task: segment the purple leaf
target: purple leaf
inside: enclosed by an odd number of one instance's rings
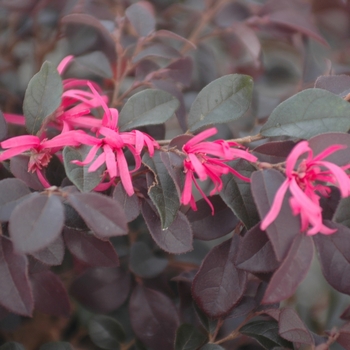
[[[305,326],[302,321],[294,310],[289,308],[286,308],[281,310],[279,318],[279,332],[280,336],[292,342],[300,343],[305,344],[314,345],[314,341],[312,336],[309,331]]]
[[[210,317],[217,318],[227,314],[230,310],[239,300],[242,296],[246,286],[247,280],[247,275],[245,271],[237,269],[234,264],[234,260],[238,251],[239,239],[237,235],[232,240],[228,240],[217,246],[212,249],[205,258],[199,270],[196,275],[192,285],[192,290],[193,298],[203,311]]]
[[[87,308],[97,313],[109,313],[119,308],[126,300],[129,294],[131,286],[131,278],[130,273],[119,267],[103,267],[98,268],[93,268],[89,269],[84,273],[76,278],[73,282],[70,289],[71,295]]]
[[[62,262],[64,257],[65,249],[64,243],[62,237],[63,236],[58,236],[56,240],[43,249],[34,253],[32,253],[32,256],[43,263],[50,266],[56,266],[61,265]]]
[[[345,133],[337,133],[327,133],[316,136],[308,140],[310,148],[312,149],[315,155],[320,153],[327,148],[336,144],[345,146],[345,148],[337,151],[323,159],[340,166],[348,165],[350,162],[350,154],[349,150],[350,146],[350,135]]]
[[[284,198],[280,213],[272,224],[267,227],[266,232],[271,242],[275,252],[277,260],[281,261],[285,256],[295,236],[300,233],[300,221],[299,217],[293,215],[289,203],[289,195],[287,191],[287,195]],[[273,169],[270,169],[262,171],[254,172],[251,178],[251,187],[254,199],[256,203],[261,218],[264,218],[270,209],[274,200],[276,192],[285,179],[281,173]]]
[[[179,320],[176,308],[172,301],[165,295],[157,291],[140,286],[137,286],[133,292],[130,300],[130,304],[129,308],[131,325],[136,335],[146,346],[151,348],[154,350],[173,350],[175,338],[176,330],[179,324]]]
[[[340,317],[341,319],[346,320],[350,320],[350,306],[348,306],[343,312]]]
[[[19,155],[10,159],[10,169],[13,175],[17,178],[21,180],[26,183],[26,185],[33,189],[37,191],[40,191],[44,189],[44,188],[39,179],[38,178],[36,173],[28,172],[28,166],[29,158],[31,158],[27,155]]]
[[[0,290],[0,304],[5,308],[14,313],[25,316],[31,316],[32,314],[34,303],[31,288],[29,283],[27,267],[28,265],[27,259],[25,255],[15,253],[13,247],[12,242],[7,238],[3,236],[0,236],[0,278],[2,284]]]
[[[156,23],[153,7],[148,1],[140,1],[128,7],[125,11],[125,15],[128,19],[136,31],[139,36],[145,37],[154,32]]]
[[[0,221],[8,221],[13,210],[19,202],[20,203],[24,198],[24,197],[31,193],[31,192],[27,186],[24,182],[18,179],[12,178],[8,178],[0,181]]]
[[[53,272],[49,271],[42,271],[37,273],[31,274],[30,277],[33,293],[35,304],[35,309],[43,313],[55,316],[62,317],[69,317],[71,310],[69,298],[66,290],[61,281]]]
[[[298,286],[306,276],[312,261],[314,252],[313,243],[311,237],[301,234],[296,236],[291,245],[286,257],[280,266],[273,275],[266,290],[262,303],[266,304],[279,302],[291,296],[295,291]]]
[[[339,95],[343,98],[347,96],[350,92],[350,76],[346,75],[332,75],[330,76],[322,76],[318,77],[315,83],[314,87],[316,88],[320,88],[331,92],[335,94]]]
[[[126,192],[120,181],[115,187],[112,198],[118,202],[122,207],[126,216],[128,222],[129,222],[135,219],[140,213],[140,201],[136,194],[129,196]]]
[[[37,194],[29,197],[18,205],[16,206],[11,215],[9,222],[9,231],[16,251],[27,253],[34,253],[46,247],[57,239],[61,232],[64,222],[64,209],[60,199],[54,195],[49,196]]]
[[[150,204],[143,200],[142,209],[142,214],[152,237],[158,245],[159,247],[168,252],[174,254],[180,254],[188,252],[193,249],[192,244],[193,239],[191,227],[186,217],[183,213],[179,212],[172,223],[168,228],[164,229],[161,228],[161,221],[155,210],[153,210]]]
[[[76,210],[96,236],[100,238],[105,239],[110,237],[123,235],[127,234],[127,221],[125,214],[121,205],[111,198],[101,194],[95,193],[74,193],[69,195],[68,196],[68,200],[72,207]]]
[[[181,57],[181,53],[172,47],[161,43],[154,43],[149,45],[145,48],[139,53],[135,56],[133,57],[132,61],[133,63],[137,63],[141,61],[143,59],[153,57],[158,57],[168,59],[177,59]]]
[[[65,228],[63,236],[67,247],[74,257],[92,267],[110,267],[119,265],[119,259],[117,254],[111,243],[108,241],[103,241],[88,233],[83,232],[72,229]]]
[[[214,215],[212,215],[211,209],[203,198],[197,202],[197,211],[189,209],[186,215],[192,227],[194,238],[205,240],[212,240],[224,236],[229,233],[232,232],[237,225],[239,221],[223,201],[220,196],[216,195],[211,197],[210,200],[214,207]]]
[[[325,278],[332,287],[343,293],[350,294],[350,282],[347,276],[350,271],[350,229],[340,224],[328,221],[325,221],[327,227],[337,229],[337,231],[331,235],[323,235],[319,234],[313,237],[317,248],[323,274]]]
[[[268,142],[255,148],[253,151],[253,154],[258,157],[259,161],[264,162],[268,162],[273,164],[276,163],[284,162],[286,158],[294,147],[296,143],[290,140],[286,141],[280,141]]]
[[[0,110],[0,141],[6,138],[8,129],[6,121],[2,112]]]
[[[241,269],[254,273],[264,273],[273,271],[278,268],[279,264],[275,256],[271,242],[267,236],[265,232],[260,230],[259,223],[247,232],[245,234],[241,241],[236,260],[236,265]]]
[[[245,316],[257,307],[257,304],[256,299],[250,296],[243,296],[241,300],[234,307],[227,317],[227,319],[231,318],[235,318]]]
[[[192,58],[188,56],[189,57],[180,58],[176,60],[170,64],[166,67],[169,71],[166,74],[172,79],[177,82],[179,82],[185,86],[189,86],[191,82],[192,77],[193,65],[193,60]],[[160,31],[156,32],[159,33]]]

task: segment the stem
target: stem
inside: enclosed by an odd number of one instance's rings
[[[196,44],[201,33],[203,28],[208,24],[215,15],[220,8],[226,3],[227,3],[227,0],[221,0],[213,3],[215,4],[214,5],[206,11],[204,13],[200,21],[190,35],[188,39],[191,43]],[[192,47],[189,43],[185,43],[184,47],[182,48],[181,53],[184,54]]]
[[[249,143],[263,139],[266,137],[260,134],[256,134],[258,135],[248,136],[244,137],[230,140],[227,140],[228,142],[231,141],[238,143]]]

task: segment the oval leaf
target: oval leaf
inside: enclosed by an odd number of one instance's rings
[[[161,228],[161,221],[155,210],[152,209],[151,205],[144,201],[142,205],[142,214],[152,237],[158,245],[159,247],[168,252],[174,254],[180,254],[188,252],[193,249],[192,245],[193,241],[192,230],[190,225],[186,217],[183,213],[179,212],[173,222],[168,228],[164,229]]]
[[[211,317],[216,318],[220,317],[228,313],[233,306],[237,303],[242,296],[246,286],[247,280],[247,275],[245,271],[237,269],[234,264],[234,260],[238,250],[239,240],[238,236],[234,236],[233,240],[228,240],[213,248],[205,258],[199,270],[196,275],[192,285],[192,291],[193,297],[196,302],[205,313]]]
[[[155,29],[156,22],[152,6],[149,2],[145,1],[140,1],[130,6],[125,10],[125,14],[131,24],[135,29],[138,35],[142,37],[145,37],[152,33]]]
[[[177,330],[176,335],[175,346],[175,350],[196,350],[200,346],[206,341],[207,337],[202,333],[194,326],[190,324],[182,324]]]
[[[73,193],[68,196],[68,201],[84,220],[97,237],[104,239],[115,236],[118,236],[127,234],[127,221],[124,213],[119,203],[104,195],[96,193]]]
[[[35,304],[35,309],[43,313],[55,316],[62,317],[69,317],[71,310],[69,298],[66,290],[61,281],[53,272],[49,271],[42,271],[32,274],[30,277],[33,293]]]
[[[342,98],[322,89],[307,89],[289,98],[276,107],[261,130],[261,134],[268,137],[277,136],[287,136],[307,139],[313,136],[331,131],[336,132],[345,132],[349,130],[350,126],[350,121],[349,117],[350,109],[350,104]]]
[[[27,253],[34,253],[46,247],[57,239],[61,232],[64,222],[64,210],[63,205],[58,197],[54,195],[48,196],[36,194],[37,195],[31,196],[19,204],[12,212],[9,222],[9,231],[16,251]]]
[[[119,348],[119,344],[125,341],[126,336],[122,326],[113,318],[108,316],[100,315],[95,315],[90,321],[88,327],[90,337],[94,344],[103,349],[114,350]]]
[[[273,246],[277,258],[280,262],[284,258],[295,236],[300,233],[300,221],[299,217],[293,215],[289,203],[289,194],[287,191],[287,194],[284,198],[280,213],[272,224],[267,227],[266,232]],[[251,187],[253,195],[255,201],[261,218],[264,218],[270,209],[274,200],[276,192],[283,182],[284,178],[282,174],[276,170],[272,169],[254,172],[251,178]],[[289,225],[285,225],[287,221]]]
[[[262,302],[264,304],[270,304],[279,302],[288,298],[293,294],[298,286],[306,276],[312,261],[314,252],[313,243],[311,237],[300,234],[294,240],[286,257],[280,266],[273,275],[265,292]]]
[[[298,315],[294,310],[289,308],[286,308],[281,310],[279,318],[279,332],[280,336],[292,342],[305,344],[314,345],[314,340],[312,336],[301,320]]]
[[[135,242],[131,247],[130,251],[130,255],[129,262],[131,271],[132,271],[137,275],[144,278],[153,278],[160,274],[168,265],[168,260],[154,256],[150,249],[145,243],[141,242]]]
[[[73,68],[75,64],[79,65],[82,70],[84,70],[84,73],[89,72],[89,71],[98,76],[105,78],[112,78],[113,74],[110,63],[108,59],[104,53],[100,51],[95,51],[75,58],[73,62]]]
[[[120,181],[114,189],[112,198],[115,200],[122,206],[128,222],[132,221],[137,218],[137,217],[140,213],[140,208],[141,206],[140,201],[138,197],[135,193],[131,196],[128,195],[125,190],[121,182]]]
[[[45,264],[51,266],[56,266],[61,265],[62,262],[64,257],[65,249],[64,243],[62,237],[63,236],[58,236],[56,240],[43,249],[37,252],[33,253],[32,254],[33,257]]]
[[[148,89],[137,93],[128,99],[121,111],[119,117],[119,126],[121,131],[133,129],[141,126],[161,124],[168,120],[174,113],[179,106],[179,101],[172,95],[164,91],[153,89]]]
[[[34,135],[39,131],[46,117],[50,115],[60,106],[63,89],[61,78],[55,66],[50,62],[46,61],[43,64],[39,72],[33,76],[28,85],[25,95],[23,105],[23,111],[25,118],[27,131]]]
[[[118,267],[98,268],[93,268],[89,269],[81,275],[76,278],[73,282],[70,289],[71,295],[87,308],[97,313],[109,313],[119,308],[124,303],[128,296],[131,286],[131,278],[130,273]]]
[[[175,185],[164,164],[162,161],[160,151],[155,151],[154,156],[151,158],[147,152],[142,158],[142,161],[152,172],[154,176],[147,172],[147,177],[148,193],[159,214],[161,221],[162,229],[167,229],[173,222],[177,214],[180,204],[179,198],[178,198]]]
[[[0,181],[0,221],[8,221],[12,212],[17,205],[19,203],[23,200],[25,196],[31,193],[31,192],[25,183],[18,179],[12,178],[8,178]]]
[[[174,346],[175,335],[179,322],[176,308],[172,301],[165,295],[157,291],[140,286],[137,286],[131,296],[129,309],[131,325],[136,335],[146,346],[151,348],[154,350],[172,350]]]
[[[350,294],[350,282],[347,276],[350,271],[350,229],[340,224],[327,221],[325,221],[326,225],[331,228],[337,229],[337,231],[331,235],[323,235],[319,234],[313,237],[318,251],[323,275],[330,285],[341,293]]]
[[[74,160],[83,161],[87,155],[91,148],[83,145],[78,148],[66,147],[64,148],[63,153],[64,166],[66,171],[67,176],[78,189],[82,192],[90,192],[100,183],[102,178],[102,174],[105,170],[105,166],[99,167],[96,171],[90,172],[88,171],[89,165],[85,166],[81,166],[70,162]]]
[[[0,110],[0,141],[6,138],[8,130],[7,124],[4,116],[2,112]]]
[[[28,265],[26,256],[21,254],[16,254],[13,249],[13,246],[10,240],[3,236],[0,236],[0,278],[2,282],[2,285],[0,289],[0,304],[8,310],[17,314],[25,316],[31,316],[32,314],[34,303],[28,277],[28,273],[27,269]]]
[[[117,254],[111,243],[108,241],[103,241],[88,233],[83,232],[72,229],[65,228],[63,237],[67,247],[74,257],[92,267],[107,267],[119,265],[119,259]]]
[[[200,91],[192,105],[188,118],[189,131],[193,132],[204,126],[213,124],[230,122],[243,116],[248,109],[251,103],[253,86],[253,81],[251,77],[244,75],[234,74],[224,76],[213,81]]]

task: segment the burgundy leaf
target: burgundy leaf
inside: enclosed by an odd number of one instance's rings
[[[205,258],[199,270],[196,275],[192,285],[192,292],[194,300],[207,315],[214,318],[220,317],[228,313],[233,306],[237,303],[242,296],[246,286],[247,280],[247,275],[245,271],[237,269],[234,263],[235,257],[238,251],[239,239],[237,235],[232,240],[228,240],[217,246],[212,249]]]
[[[350,342],[350,323],[347,323],[341,327],[339,331],[339,335],[337,338],[337,343],[344,347],[345,350],[349,350],[350,348],[349,346]]]
[[[227,319],[231,318],[235,318],[245,316],[249,313],[256,308],[257,304],[256,299],[250,296],[243,296],[241,300],[234,307],[227,317]]]
[[[10,159],[10,169],[13,175],[24,182],[31,188],[35,190],[40,191],[44,189],[44,188],[39,179],[38,178],[36,173],[28,172],[28,165],[29,159],[30,157],[26,155],[19,155]]]
[[[343,312],[340,317],[341,319],[346,320],[350,320],[350,306],[348,306]]]
[[[336,144],[345,146],[345,148],[337,151],[323,159],[325,160],[334,163],[340,166],[348,165],[350,162],[350,154],[349,150],[350,146],[350,135],[345,133],[341,133],[327,133],[315,136],[308,140],[310,148],[312,149],[315,155],[320,153],[327,148]]]
[[[314,341],[312,336],[301,320],[298,315],[294,310],[289,308],[286,308],[281,310],[279,317],[279,332],[280,336],[292,342],[304,344],[314,345]]]
[[[157,57],[169,59],[173,59],[180,58],[181,54],[175,49],[170,46],[160,43],[154,43],[148,46],[135,56],[132,60],[133,63],[137,63],[143,59],[153,57]]]
[[[113,192],[113,199],[117,201],[122,207],[126,216],[128,222],[129,222],[135,219],[140,213],[140,201],[138,197],[134,194],[131,196],[128,195],[125,190],[120,181],[115,188]]]
[[[166,42],[169,39],[173,39],[177,41],[180,41],[187,44],[193,48],[194,49],[196,49],[196,45],[187,39],[171,31],[165,30],[158,30],[155,34],[154,36],[158,38],[164,38]]]
[[[37,194],[29,197],[16,206],[11,215],[9,223],[9,231],[16,251],[27,253],[34,253],[46,247],[57,239],[61,232],[64,222],[64,210],[63,205],[58,197],[54,195],[49,196]]]
[[[318,77],[315,83],[314,87],[324,89],[333,93],[339,95],[344,98],[345,97],[350,93],[350,76],[346,75],[330,75],[328,76],[322,76]]]
[[[145,37],[152,33],[155,29],[156,21],[155,19],[153,6],[147,1],[140,1],[130,6],[125,10],[125,14],[131,24],[135,29],[138,35],[142,37]]]
[[[129,312],[130,310],[130,319],[132,327],[136,335],[146,346],[151,348],[154,350],[173,350],[176,330],[179,324],[179,320],[175,306],[169,298],[160,292],[140,286],[137,286],[133,292],[130,301]]]
[[[212,215],[212,210],[204,199],[199,200],[197,203],[197,211],[189,209],[186,215],[192,227],[194,238],[205,240],[212,240],[223,236],[233,231],[239,222],[231,210],[225,203],[220,196],[216,195],[211,197],[210,201],[214,207],[214,215]]]
[[[20,203],[24,198],[24,197],[31,193],[31,192],[27,186],[24,182],[18,179],[12,178],[8,178],[0,181],[0,221],[8,221],[13,210],[19,202]]]
[[[285,259],[273,275],[267,288],[262,302],[263,304],[274,303],[284,300],[291,296],[295,291],[298,286],[306,276],[312,261],[314,249],[312,240],[310,236],[299,234],[293,241]]]
[[[323,274],[325,278],[332,287],[343,293],[350,294],[350,281],[347,277],[350,272],[350,229],[340,224],[328,221],[325,221],[327,227],[337,229],[337,231],[331,235],[323,235],[319,234],[313,237],[317,248]]]
[[[289,154],[296,144],[293,141],[290,140],[286,141],[280,141],[268,142],[253,149],[253,154],[258,157],[259,161],[264,162],[268,162],[273,164],[283,162]]]
[[[108,241],[103,241],[88,233],[83,232],[72,229],[65,228],[63,237],[67,247],[72,254],[79,260],[83,262],[92,267],[110,267],[114,266],[119,265],[119,259],[117,254],[111,243]]]
[[[62,236],[58,236],[58,238],[53,242],[43,249],[34,253],[32,253],[32,256],[43,263],[48,265],[51,266],[57,266],[61,264],[63,260],[65,251],[65,248]]]
[[[124,303],[128,296],[131,286],[131,278],[130,273],[119,267],[102,267],[98,268],[92,268],[76,278],[73,282],[70,289],[71,295],[86,307],[97,313],[109,313],[119,308]]]
[[[275,220],[266,230],[267,235],[271,242],[275,252],[277,260],[281,261],[286,255],[294,237],[300,233],[300,221],[299,217],[293,215],[289,203],[289,191],[285,197],[279,214]],[[251,179],[251,187],[254,199],[257,205],[259,213],[261,218],[264,218],[270,209],[274,200],[277,191],[285,179],[281,173],[273,169],[268,169],[268,170],[253,172]]]
[[[97,237],[104,239],[110,237],[123,235],[127,234],[127,220],[124,211],[120,204],[111,198],[101,194],[95,193],[75,193],[68,195],[68,200],[72,207],[77,211]]]
[[[186,217],[183,213],[179,212],[172,223],[168,228],[164,229],[161,228],[161,221],[155,210],[153,210],[150,204],[143,200],[142,209],[142,214],[152,237],[159,246],[159,247],[168,252],[174,254],[181,254],[193,250],[192,243],[193,240],[191,227]]]
[[[25,316],[31,316],[32,314],[34,303],[28,277],[28,263],[25,255],[15,253],[13,247],[12,242],[7,238],[3,236],[0,236],[0,278],[1,282],[0,295],[0,305],[14,313]]]
[[[260,40],[257,35],[255,30],[253,29],[249,26],[240,22],[235,22],[232,27],[233,28],[233,32],[242,43],[252,58],[255,63],[255,64],[259,65],[260,63],[258,60],[260,55],[261,49],[261,45]]]
[[[269,20],[274,23],[285,26],[289,28],[297,31],[311,37],[326,46],[328,46],[327,42],[319,33],[316,27],[312,23],[309,17],[305,16],[300,11],[296,11],[292,9],[286,10],[279,10],[272,13],[268,16]]]
[[[33,293],[35,304],[35,309],[43,313],[55,316],[69,317],[71,310],[68,294],[61,281],[53,272],[49,271],[42,271],[37,273],[31,274],[30,277]]]
[[[193,62],[192,58],[188,56],[188,57],[181,58],[176,60],[170,64],[166,67],[169,71],[167,73],[168,76],[175,81],[180,83],[187,87],[188,86],[190,85],[192,77],[193,66]],[[156,32],[159,34],[160,31]]]
[[[247,232],[245,234],[241,241],[236,260],[236,265],[241,269],[254,273],[264,273],[273,271],[278,268],[279,264],[275,256],[271,242],[264,231],[261,231],[259,225],[259,223]]]

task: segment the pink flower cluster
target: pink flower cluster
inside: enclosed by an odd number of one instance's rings
[[[301,220],[301,232],[307,231],[307,235],[314,235],[318,233],[331,234],[336,231],[325,226],[322,221],[322,209],[320,205],[320,198],[319,194],[323,196],[328,196],[330,191],[329,185],[331,184],[339,188],[342,197],[346,197],[350,195],[350,179],[345,171],[348,167],[341,167],[324,159],[333,153],[345,147],[341,145],[334,145],[327,148],[322,152],[315,156],[307,141],[302,141],[296,145],[286,160],[286,170],[285,168],[286,179],[278,190],[275,196],[274,201],[268,213],[261,224],[261,229],[264,230],[276,219],[280,211],[285,193],[289,190],[291,194],[290,205],[294,215],[300,214]],[[296,167],[299,158],[304,154],[308,156],[302,159]]]

